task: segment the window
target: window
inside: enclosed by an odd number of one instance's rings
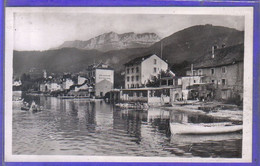
[[[129,74],[129,68],[127,68],[127,74]]]
[[[161,85],[167,85],[167,80],[161,80]]]
[[[136,92],[136,96],[139,97],[139,92]]]
[[[214,81],[216,80],[212,80],[212,83],[216,82]]]
[[[154,60],[154,64],[157,64],[157,60],[155,58]]]
[[[192,81],[195,83],[196,83],[196,80]]]
[[[168,80],[168,85],[173,85],[173,80]]]
[[[134,84],[131,84],[131,88],[134,88]]]
[[[128,75],[127,77],[127,81],[128,83],[130,79]]]
[[[136,88],[139,88],[139,84],[136,84]]]
[[[127,84],[128,89],[129,88],[129,84]]]
[[[221,71],[222,69],[222,73],[226,73],[226,67],[222,67]]]
[[[222,85],[226,85],[226,79],[222,79]]]
[[[155,67],[154,69],[154,73],[156,73],[157,69]]]
[[[132,83],[134,80],[134,76],[132,76],[131,79]]]
[[[134,68],[132,68],[132,73],[134,73]]]
[[[136,67],[136,73],[140,72],[139,71],[139,67]]]
[[[136,81],[139,81],[139,76],[136,76]]]
[[[202,69],[199,69],[198,71],[198,75],[202,75]]]
[[[212,75],[215,74],[215,69],[213,68],[212,67],[211,72]]]
[[[197,71],[195,70],[193,70],[193,75],[196,76],[197,75]]]

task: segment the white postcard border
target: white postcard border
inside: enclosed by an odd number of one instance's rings
[[[253,91],[253,26],[253,7],[83,7],[79,8],[73,7],[61,7],[57,8],[51,7],[6,7],[5,18],[5,88],[5,109],[4,113],[5,119],[5,135],[4,139],[5,155],[4,160],[7,162],[221,162],[252,162],[252,116],[253,112],[252,107],[253,103],[252,99]],[[244,42],[245,46],[244,51],[244,96],[243,127],[242,152],[242,158],[197,158],[161,157],[139,157],[117,156],[78,156],[68,155],[64,156],[60,155],[13,155],[12,152],[12,87],[13,65],[13,43],[14,38],[13,33],[14,18],[13,15],[18,12],[19,13],[37,13],[41,12],[52,13],[74,13],[72,12],[82,13],[132,14],[165,14],[188,15],[223,15],[244,16],[245,20],[245,38]]]

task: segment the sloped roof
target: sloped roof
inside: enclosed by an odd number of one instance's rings
[[[88,69],[106,69],[113,70],[113,68],[106,64],[102,62],[101,62],[97,64],[93,64],[89,66],[88,65]]]
[[[133,59],[123,65],[127,66],[132,65],[139,64],[143,61],[154,55],[158,56],[155,54],[150,54],[140,57],[138,57],[134,59]],[[158,57],[161,59],[159,56]]]
[[[237,62],[243,62],[244,58],[244,44],[238,44],[240,45],[236,45],[224,48],[218,49],[216,49],[214,54],[214,58],[212,58],[212,53],[210,52],[208,52],[203,56],[197,59],[193,62],[193,67],[194,69],[205,68],[215,67],[233,64]]]

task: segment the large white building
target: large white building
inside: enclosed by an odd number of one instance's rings
[[[88,75],[90,85],[93,87],[94,95],[94,96],[98,97],[102,97],[108,92],[112,90],[114,86],[114,70],[106,64],[102,63],[98,63],[100,64],[95,64],[88,67],[87,72],[87,77]]]
[[[137,88],[145,86],[147,84],[148,80],[150,80],[154,77],[159,75],[161,71],[166,71],[168,68],[168,64],[162,59],[155,54],[151,54],[146,56],[136,58],[132,60],[125,64],[125,87],[126,89],[133,88]]]

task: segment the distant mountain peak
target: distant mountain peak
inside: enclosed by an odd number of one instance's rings
[[[157,34],[153,33],[145,33],[137,34],[133,32],[123,33],[124,34],[119,34],[113,31],[111,31],[95,37],[85,41],[80,40],[70,41],[66,41],[56,49],[64,48],[65,47],[82,49],[86,50],[90,50],[94,49],[105,52],[105,51],[116,50],[124,49],[129,48],[135,48],[148,47],[157,42],[161,39]]]

